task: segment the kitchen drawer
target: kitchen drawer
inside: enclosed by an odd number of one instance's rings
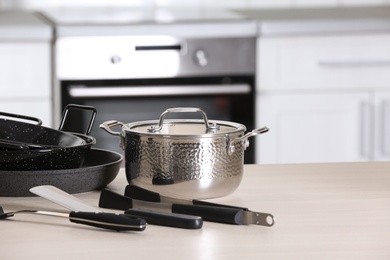
[[[45,42],[2,42],[0,45],[0,94],[1,98],[8,97],[47,97],[51,96],[51,69],[50,44]]]
[[[269,89],[305,89],[322,88],[326,89],[333,88],[365,88],[390,87],[390,34],[351,34],[349,35],[332,35],[304,36],[265,38],[259,38],[257,43],[258,47],[257,58],[258,63],[257,70],[259,80],[257,86],[260,90]]]

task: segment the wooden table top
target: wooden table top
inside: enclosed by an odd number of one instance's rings
[[[235,192],[225,197],[209,200],[214,202],[247,207],[251,210],[270,213],[275,216],[275,225],[271,227],[248,225],[232,225],[208,222],[204,222],[202,229],[190,230],[150,225],[142,232],[121,232],[109,231],[71,223],[66,219],[32,215],[16,215],[9,219],[0,221],[0,259],[185,259],[336,259],[390,259],[390,162],[372,162],[366,163],[285,164],[277,165],[245,165],[243,181]],[[7,211],[23,209],[36,209],[68,212],[56,204],[39,197],[0,197],[0,205]],[[122,194],[127,184],[123,168],[117,178],[107,187]],[[99,190],[75,195],[79,198],[94,206],[98,205]]]

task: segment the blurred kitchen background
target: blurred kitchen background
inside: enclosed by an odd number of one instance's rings
[[[155,119],[168,107],[193,106],[203,108],[210,119],[240,122],[250,130],[264,126],[271,128],[269,133],[250,139],[251,144],[245,155],[246,163],[289,163],[312,162],[381,161],[390,160],[390,0],[139,0],[0,0],[0,111],[34,116],[42,119],[45,126],[57,128],[65,104],[74,103],[95,106],[98,110],[98,116],[91,134],[98,139],[97,147],[121,152],[117,138],[98,128],[99,124],[108,120],[117,120],[125,123]],[[83,131],[88,115],[75,115],[66,127],[71,131]],[[200,115],[187,115],[197,119]]]
[[[66,6],[103,6],[107,7],[114,6],[127,6],[150,7],[177,7],[182,6],[198,8],[250,8],[287,8],[311,6],[337,6],[360,5],[378,5],[389,4],[390,0],[307,0],[188,0],[184,1],[178,0],[97,0],[93,1],[89,0],[12,0],[1,0],[0,5],[3,9],[12,8],[18,8],[29,9],[53,7]]]

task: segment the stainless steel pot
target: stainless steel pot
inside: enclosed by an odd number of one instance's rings
[[[126,176],[129,183],[172,197],[195,199],[219,197],[224,196],[234,191],[239,185],[243,175],[244,151],[249,145],[248,138],[269,131],[266,127],[255,129],[245,135],[246,128],[243,124],[225,121],[209,121],[205,113],[200,108],[171,108],[162,113],[159,120],[143,121],[125,124],[117,121],[107,121],[99,126],[109,133],[120,137],[120,145],[125,151]],[[204,119],[164,119],[168,113],[184,113],[193,112],[200,113]],[[122,128],[122,132],[117,132],[111,129],[118,126]]]

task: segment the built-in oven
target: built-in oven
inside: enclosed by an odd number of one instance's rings
[[[162,35],[116,36],[60,37],[55,42],[56,72],[60,92],[59,99],[61,109],[71,103],[94,106],[97,110],[96,120],[91,133],[97,140],[95,147],[121,152],[117,138],[100,129],[99,125],[104,121],[115,120],[125,123],[156,119],[168,108],[177,107],[197,107],[205,111],[209,119],[231,121],[244,124],[250,132],[255,126],[255,37],[219,37],[197,38],[181,38]],[[84,131],[85,121],[90,118],[77,112],[73,117],[70,125],[64,126],[65,131]],[[255,142],[253,141],[245,153],[245,163],[255,163]],[[197,114],[170,114],[169,118],[202,118]]]

